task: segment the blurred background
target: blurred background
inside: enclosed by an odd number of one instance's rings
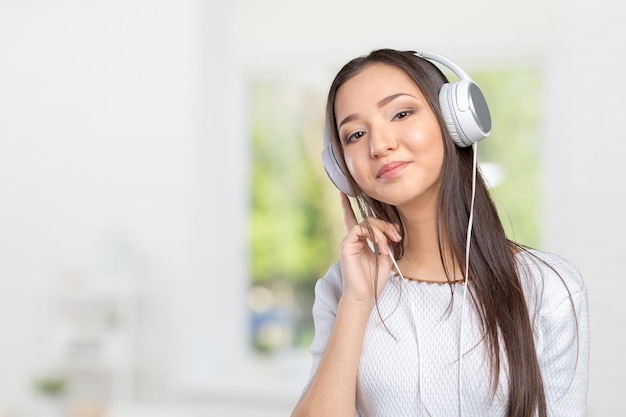
[[[493,134],[479,146],[479,159],[511,239],[561,254],[579,266],[588,286],[591,314],[592,350],[588,416],[624,416],[626,384],[626,307],[619,297],[622,278],[618,260],[624,256],[626,227],[621,219],[626,187],[626,134],[617,128],[625,109],[626,84],[622,82],[626,29],[617,10],[619,0],[575,0],[392,2],[253,0],[92,0],[0,0],[0,417],[288,416],[309,374],[313,285],[336,258],[336,247],[344,231],[337,192],[325,177],[320,161],[325,94],[333,76],[347,60],[380,47],[432,50],[450,58],[471,74],[485,92],[494,120]]]

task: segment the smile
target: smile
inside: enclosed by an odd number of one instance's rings
[[[377,178],[384,179],[392,179],[401,173],[401,171],[409,164],[406,162],[396,161],[384,165],[377,173]]]

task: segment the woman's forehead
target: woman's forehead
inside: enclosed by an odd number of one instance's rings
[[[335,112],[339,118],[338,112],[351,111],[350,108],[357,108],[362,105],[375,105],[387,97],[398,94],[406,93],[422,98],[423,94],[412,78],[401,69],[395,66],[382,63],[376,63],[368,66],[342,84],[337,91],[335,99]]]

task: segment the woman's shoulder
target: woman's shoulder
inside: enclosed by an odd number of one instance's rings
[[[341,266],[340,261],[337,261],[330,265],[330,266],[323,277],[318,280],[317,285],[328,285],[341,288],[342,286],[341,270]]]
[[[561,256],[554,253],[536,249],[525,249],[516,254],[516,260],[521,279],[527,293],[535,294],[542,300],[541,304],[547,304],[555,307],[564,301],[570,299],[577,294],[586,295],[586,287],[581,273],[573,263]]]
[[[528,268],[533,272],[541,272],[544,277],[554,278],[558,278],[565,281],[573,289],[582,289],[585,287],[583,279],[578,269],[573,263],[561,256],[551,252],[535,249],[527,249],[518,253],[516,257],[518,265]]]
[[[341,296],[343,287],[342,283],[340,262],[337,261],[331,265],[324,276],[318,279],[315,286],[315,294],[316,300],[325,299],[334,300],[335,302],[339,300]]]

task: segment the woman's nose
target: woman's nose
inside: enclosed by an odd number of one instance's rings
[[[377,158],[387,155],[388,153],[396,148],[397,144],[392,134],[388,130],[382,129],[378,129],[371,132],[370,137],[370,153],[372,157]]]

